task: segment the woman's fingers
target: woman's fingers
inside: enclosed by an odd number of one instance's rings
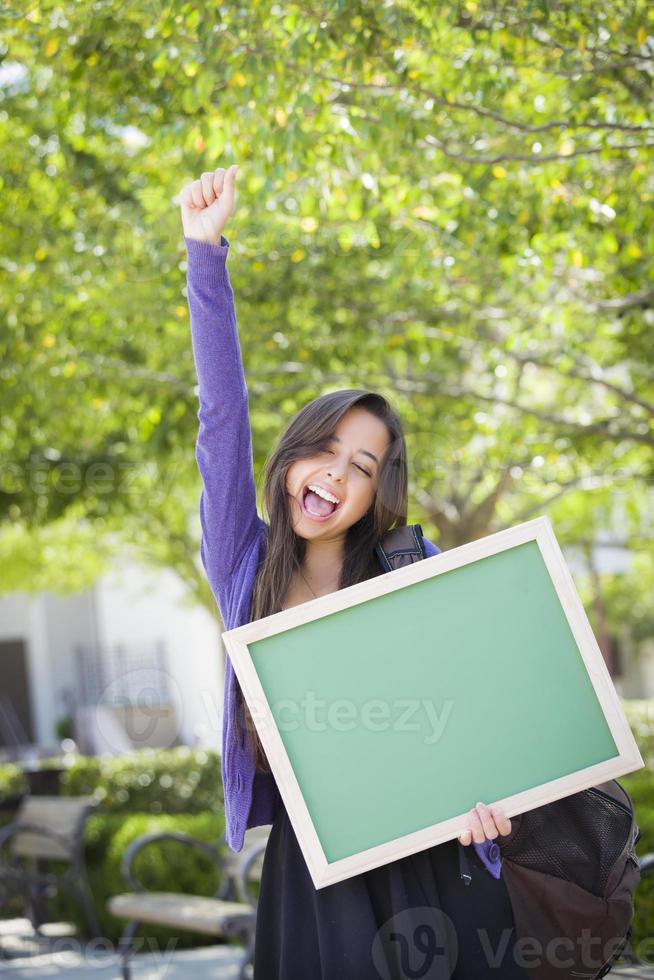
[[[191,182],[184,187],[180,194],[180,202],[187,207],[199,209],[203,209],[215,200],[215,196],[213,190],[213,172],[202,175],[201,179],[196,180]],[[209,198],[208,203],[205,197]],[[206,180],[208,175],[209,181]]]
[[[214,171],[203,172],[200,179],[191,182],[184,187],[180,194],[180,202],[186,206],[202,209],[209,206],[219,198],[223,191],[233,189],[234,181],[239,168],[235,164],[227,172],[225,168],[218,168]],[[226,174],[228,175],[226,183]]]
[[[466,845],[471,844],[473,840],[477,843],[481,843],[484,838],[484,831],[478,814],[475,808],[468,812],[467,817],[468,828],[459,838],[462,844]]]
[[[493,815],[488,807],[481,802],[478,802],[475,808],[478,817],[482,835],[481,839],[476,837],[474,838],[477,843],[481,843],[485,839],[494,839],[498,834]]]
[[[216,197],[220,196],[222,192],[223,188],[225,173],[226,172],[225,168],[217,168],[213,174],[213,187]]]
[[[210,206],[217,198],[218,194],[214,189],[214,171],[203,172],[200,179],[204,198],[206,206]]]
[[[238,169],[236,165],[232,165],[228,170],[223,172],[220,176],[220,182],[221,190],[219,200],[218,210],[223,224],[226,222],[233,212],[235,207],[235,182],[236,174]]]
[[[181,215],[184,234],[189,238],[216,244],[220,243],[223,229],[235,209],[236,191],[235,184],[239,166],[233,165],[227,169],[220,167],[213,171],[203,172],[200,178],[187,184],[180,193]]]
[[[195,206],[201,209],[205,207],[205,203],[202,188],[201,180],[196,180],[191,183],[191,193]]]
[[[506,835],[510,833],[511,823],[501,808],[496,806],[491,808],[480,802],[468,814],[468,823],[469,829],[459,836],[460,842],[464,845],[469,845],[474,839],[474,843],[482,843],[487,839],[494,839],[500,835]]]
[[[185,185],[180,194],[180,203],[187,207],[191,208],[195,207],[192,191],[192,184]]]
[[[511,820],[506,815],[504,811],[499,806],[493,806],[491,808],[499,834],[503,836],[510,834],[511,830]]]
[[[469,825],[472,832],[472,839],[476,843],[482,843],[486,837],[485,829],[479,814],[477,807],[476,807],[469,811],[468,819]]]

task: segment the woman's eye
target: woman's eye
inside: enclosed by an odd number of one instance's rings
[[[362,472],[367,476],[371,478],[372,474],[364,468],[360,466],[361,465],[355,463],[354,465]],[[327,449],[322,450],[327,453],[329,453],[333,455],[335,454],[333,450]]]

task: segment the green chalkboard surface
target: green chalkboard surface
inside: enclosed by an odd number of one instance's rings
[[[401,589],[251,644],[250,651],[328,861],[333,861],[460,813],[482,799],[506,796],[619,754],[535,540],[443,575]]]
[[[264,703],[274,724],[262,725],[260,734],[317,886],[441,839],[430,831],[445,828],[450,839],[464,824],[458,818],[479,802],[518,801],[521,807],[505,808],[508,815],[587,786],[643,765],[548,520],[541,518],[223,634],[248,701]]]

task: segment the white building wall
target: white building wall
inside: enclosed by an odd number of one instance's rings
[[[45,634],[40,647],[45,651],[42,660],[49,662],[51,691],[50,708],[53,716],[50,724],[51,738],[55,739],[55,723],[70,712],[70,703],[66,696],[76,691],[77,685],[78,660],[77,651],[80,646],[89,647],[97,642],[92,590],[62,597],[46,591],[40,595],[41,611],[39,627]],[[35,680],[38,686],[39,680],[38,675]]]
[[[38,644],[33,637],[35,622],[38,618],[37,607],[39,603],[39,596],[33,597],[20,593],[14,593],[0,598],[0,640],[5,641],[15,640],[24,642],[26,647],[27,669],[30,676],[30,691],[31,713],[35,735],[40,741],[43,724],[40,717],[42,708],[48,717],[50,713],[47,704],[44,705],[44,689],[38,690],[34,680],[43,658],[42,649],[37,649]],[[49,689],[49,685],[45,685],[45,693]]]
[[[25,643],[29,676],[33,723],[37,742],[42,745],[54,746],[56,742],[56,722],[68,713],[65,695],[66,689],[74,686],[76,668],[74,651],[76,642],[88,642],[93,636],[92,598],[90,592],[69,596],[61,596],[48,592],[42,592],[34,596],[16,593],[0,598],[0,640],[19,639]]]
[[[192,745],[199,741],[208,747],[220,748],[223,681],[219,625],[204,608],[184,603],[187,593],[183,582],[175,573],[168,571],[151,571],[126,562],[117,565],[97,583],[95,588],[98,631],[103,643],[111,647],[122,643],[127,650],[152,646],[159,640],[163,641],[167,666],[167,683],[176,707],[180,741]],[[146,676],[143,698],[147,704],[148,696]]]
[[[68,714],[67,691],[77,692],[79,664],[77,650],[79,646],[110,651],[117,644],[123,644],[128,652],[162,642],[165,650],[166,678],[175,706],[177,740],[186,744],[220,748],[222,719],[223,669],[219,624],[205,609],[184,601],[187,593],[182,580],[172,572],[152,571],[127,562],[118,564],[88,591],[67,597],[45,592],[34,596],[18,593],[0,597],[0,639],[23,640],[26,646],[32,713],[36,740],[40,746],[55,747],[57,721]],[[146,684],[142,693],[146,704],[152,700]],[[104,691],[110,705],[115,690]]]

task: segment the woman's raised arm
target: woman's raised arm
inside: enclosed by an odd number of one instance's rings
[[[210,586],[218,602],[230,587],[235,569],[263,521],[257,514],[247,390],[238,335],[233,293],[226,265],[230,243],[221,232],[234,208],[236,166],[202,174],[201,178],[185,186],[179,196],[188,262],[187,287],[193,353],[198,382],[199,406],[198,412],[199,428],[196,443],[196,458],[203,485],[200,500],[201,556]]]

